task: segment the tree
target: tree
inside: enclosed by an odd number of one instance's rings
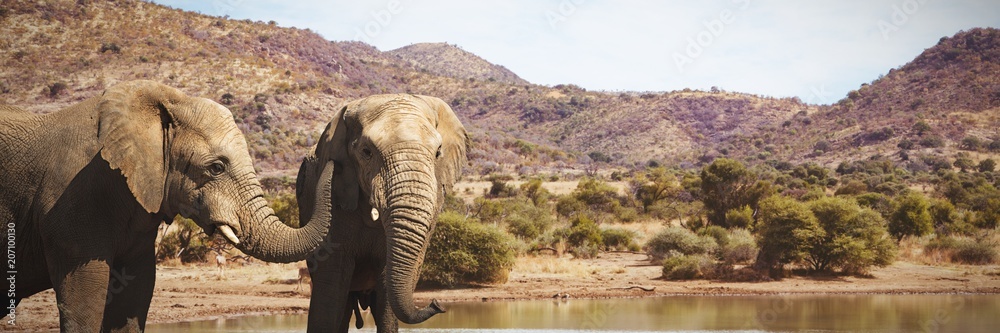
[[[778,276],[785,264],[793,262],[805,256],[808,244],[813,243],[815,238],[823,237],[823,231],[819,226],[817,219],[805,204],[788,197],[775,195],[762,200],[761,199],[757,227],[757,242],[761,247],[754,265],[755,270],[769,271],[772,276]]]
[[[683,191],[675,176],[667,172],[666,168],[658,167],[649,170],[648,172],[638,174],[630,182],[630,189],[635,197],[639,202],[644,210],[648,210],[652,206],[660,202],[665,201],[676,196]]]
[[[925,196],[917,192],[909,191],[909,192],[896,198],[893,202],[893,210],[889,220],[889,232],[899,240],[908,235],[918,236],[922,236],[930,233],[933,229],[932,219],[929,210],[930,205]]]
[[[581,180],[572,194],[576,199],[584,203],[593,211],[613,213],[613,208],[621,204],[619,198],[617,189],[606,183],[596,179],[587,177]]]
[[[722,226],[729,227],[726,220],[726,213],[733,209],[739,209],[748,205],[751,209],[756,210],[759,200],[770,191],[769,183],[758,181],[758,176],[738,161],[726,158],[719,158],[701,170],[701,181],[702,199],[708,212],[709,223]]]
[[[809,207],[823,230],[822,237],[814,238],[807,246],[807,254],[804,259],[814,271],[823,271],[838,269],[848,273],[862,273],[872,266],[887,266],[895,257],[895,247],[891,240],[885,227],[885,219],[871,208],[863,208],[852,200],[840,197],[827,197],[809,203]]]

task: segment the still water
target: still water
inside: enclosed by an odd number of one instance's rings
[[[588,300],[484,302],[452,303],[444,304],[448,312],[434,317],[420,325],[404,325],[401,331],[434,333],[539,332],[549,333],[615,331],[750,332],[810,331],[815,332],[1000,332],[1000,295],[779,295],[775,296],[677,296],[656,298]],[[147,326],[149,332],[298,332],[306,329],[306,315],[247,317]],[[374,331],[371,315],[365,312],[366,322],[363,332]]]

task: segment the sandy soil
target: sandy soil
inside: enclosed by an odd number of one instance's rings
[[[662,267],[649,264],[645,255],[630,253],[604,253],[595,259],[585,260],[546,256],[521,258],[505,284],[496,286],[446,290],[423,290],[416,294],[421,303],[436,297],[447,307],[447,302],[540,299],[551,298],[557,294],[575,298],[610,298],[649,297],[684,294],[697,295],[807,293],[982,293],[1000,294],[1000,266],[933,266],[904,262],[873,271],[869,278],[831,276],[817,277],[794,276],[780,281],[747,283],[707,281],[666,281],[659,279]],[[308,308],[309,297],[308,284],[297,285],[299,264],[258,264],[230,265],[220,278],[217,268],[207,265],[191,265],[179,267],[158,267],[157,284],[148,319],[150,323],[178,322],[232,316],[263,314],[305,313]],[[23,300],[17,311],[17,327],[2,323],[3,331],[35,331],[59,328],[54,293],[50,290]]]

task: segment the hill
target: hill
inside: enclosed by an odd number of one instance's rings
[[[863,84],[834,105],[824,107],[816,114],[810,116],[812,124],[807,127],[824,129],[805,136],[823,147],[829,154],[819,151],[815,159],[832,163],[859,155],[863,156],[875,154],[892,155],[903,161],[910,155],[936,154],[950,157],[959,150],[974,151],[988,151],[990,143],[1000,139],[1000,61],[1000,29],[977,28],[961,32],[951,37],[942,37],[938,44],[927,49],[909,63],[894,69],[870,83]],[[795,140],[787,135],[783,140]]]
[[[96,94],[119,80],[154,79],[194,95],[215,99],[230,108],[247,137],[259,168],[267,176],[291,176],[338,104],[354,98],[381,93],[413,93],[437,96],[451,104],[474,138],[469,175],[500,171],[524,173],[575,173],[612,166],[633,167],[653,163],[684,167],[698,165],[722,155],[756,163],[777,161],[835,163],[877,154],[893,154],[903,139],[918,142],[926,135],[940,136],[940,148],[957,147],[971,135],[985,143],[996,138],[999,98],[996,29],[974,29],[943,40],[913,61],[850,94],[835,105],[807,105],[794,98],[774,98],[720,90],[616,93],[589,91],[570,84],[551,87],[528,83],[508,70],[454,46],[441,43],[417,44],[385,52],[361,42],[332,42],[307,29],[278,27],[274,22],[223,19],[138,1],[51,1],[43,3],[19,0],[6,2],[0,13],[0,102],[19,105],[35,112],[50,112]],[[921,121],[931,127],[918,135],[912,128]]]
[[[386,55],[395,57],[419,70],[423,70],[435,75],[451,77],[459,79],[465,79],[486,80],[518,85],[528,83],[506,68],[502,66],[490,63],[475,54],[465,51],[456,45],[450,45],[446,43],[418,43],[386,52]]]

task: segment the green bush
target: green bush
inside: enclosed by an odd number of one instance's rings
[[[637,248],[637,246],[634,239],[636,235],[635,232],[620,228],[608,228],[601,231],[603,243],[606,249],[611,250],[631,250]]]
[[[719,247],[724,247],[728,244],[729,240],[730,232],[726,229],[722,227],[713,225],[711,226],[707,226],[698,230],[698,235],[703,236],[708,236],[713,238],[716,242]]]
[[[299,228],[299,208],[295,194],[287,192],[281,192],[267,199],[270,207],[271,207],[277,217],[285,224],[295,228]]]
[[[575,197],[571,195],[567,195],[559,197],[556,206],[556,210],[559,215],[565,217],[570,217],[574,215],[586,212],[587,208],[586,204],[579,200]]]
[[[617,189],[602,181],[592,178],[587,177],[580,180],[572,195],[574,197],[585,205],[590,209],[597,212],[614,213],[614,207],[621,204]]]
[[[542,207],[547,205],[552,196],[552,195],[549,191],[542,187],[542,179],[533,179],[520,186],[520,193],[521,193],[530,199],[535,206]]]
[[[760,251],[754,265],[756,269],[767,272],[772,276],[780,275],[784,265],[798,260],[806,255],[807,245],[813,242],[816,238],[821,237],[823,232],[818,223],[816,218],[806,205],[794,199],[782,196],[772,196],[761,201],[758,223],[756,228],[757,234],[757,242],[760,246]]]
[[[981,265],[985,265],[1000,262],[1000,254],[997,250],[997,242],[994,237],[990,237],[990,232],[977,238],[965,237],[939,236],[931,240],[925,247],[925,252],[930,253],[938,253],[945,257],[949,261],[968,264]]]
[[[822,271],[837,269],[850,274],[865,274],[871,266],[883,267],[892,263],[896,255],[896,245],[890,238],[885,227],[886,221],[872,209],[863,208],[854,201],[843,197],[833,197],[810,202],[809,207],[818,221],[823,233],[807,245],[807,253],[805,260],[813,270]]]
[[[714,252],[718,246],[713,238],[708,236],[699,236],[687,229],[678,227],[670,227],[651,237],[643,249],[656,261],[673,256],[682,255],[708,254]]]
[[[929,211],[930,204],[925,196],[917,192],[911,191],[896,198],[893,202],[893,209],[889,219],[888,231],[899,240],[908,235],[921,236],[928,234],[933,230],[932,218]]]
[[[700,254],[694,255],[680,255],[671,257],[664,260],[662,272],[664,278],[671,280],[688,280],[705,277],[706,273],[712,270],[712,262],[708,256]]]
[[[587,245],[598,246],[602,245],[603,241],[601,231],[595,222],[586,215],[581,214],[574,217],[571,221],[571,226],[567,238],[569,245],[576,247]]]
[[[726,225],[730,227],[745,228],[753,226],[753,210],[748,206],[742,206],[744,207],[732,209],[726,212],[725,217]]]
[[[731,264],[746,264],[752,262],[758,255],[759,249],[753,235],[747,229],[733,229],[728,235],[726,244],[721,246],[720,251],[720,256],[724,263]]]
[[[479,223],[455,212],[443,212],[438,217],[438,221],[425,257],[420,278],[421,283],[450,287],[461,284],[492,284],[506,282],[516,257],[516,241],[509,235],[492,226]]]
[[[977,265],[986,265],[998,262],[998,251],[994,245],[977,242],[963,242],[956,250],[954,256],[954,260],[961,263]]]

